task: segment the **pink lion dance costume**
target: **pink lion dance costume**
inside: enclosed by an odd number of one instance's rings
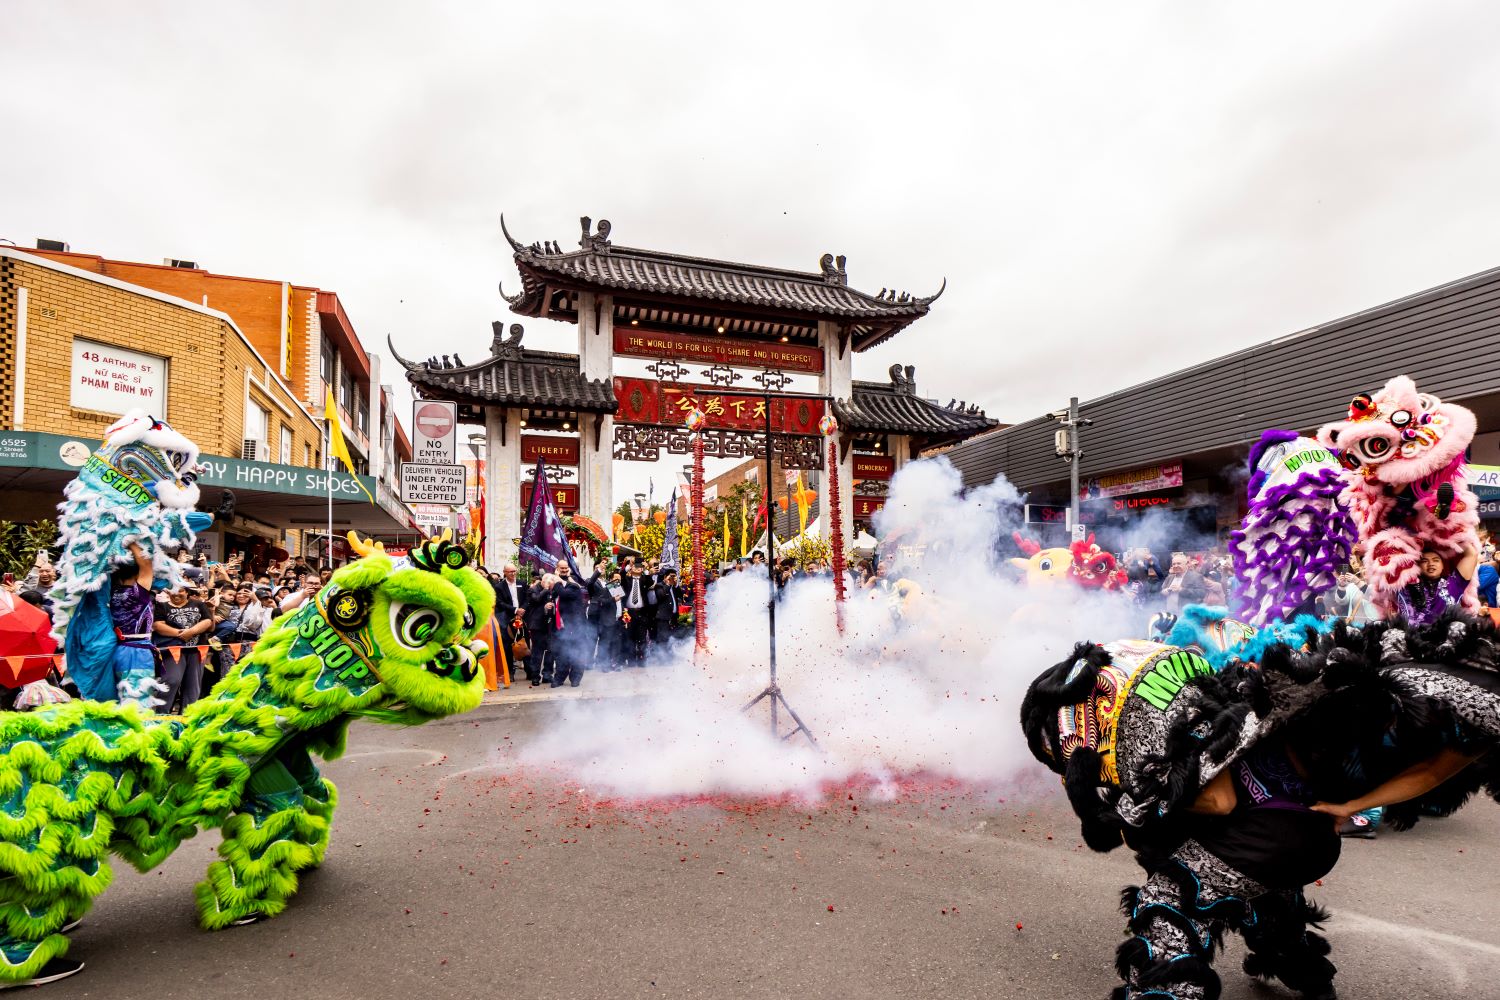
[[[1346,483],[1340,498],[1359,531],[1357,550],[1363,562],[1372,603],[1385,615],[1394,613],[1397,594],[1419,578],[1418,561],[1425,546],[1452,560],[1467,546],[1477,546],[1478,500],[1466,484],[1465,456],[1476,430],[1476,418],[1470,410],[1418,391],[1412,379],[1398,375],[1375,394],[1360,394],[1352,400],[1346,420],[1322,426],[1317,437],[1325,447],[1336,451],[1346,471]],[[1472,582],[1463,598],[1463,608],[1472,614],[1480,607]]]

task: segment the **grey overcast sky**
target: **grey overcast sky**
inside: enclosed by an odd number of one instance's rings
[[[518,237],[575,242],[579,215],[610,218],[619,243],[813,270],[822,251],[848,254],[853,285],[947,291],[927,319],[855,362],[855,377],[880,378],[892,362],[915,364],[922,394],[981,402],[991,415],[1012,422],[1397,297],[1500,263],[1500,5],[1485,2],[1037,3],[654,4],[650,3],[110,3],[9,0],[0,39],[7,89],[0,174],[0,235],[24,247],[42,235],[118,259],[189,258],[217,272],[284,278],[338,291],[366,345],[383,351],[387,332],[404,354],[484,353],[492,318],[510,318],[495,286],[516,276],[496,221],[502,209]],[[531,320],[528,344],[570,350],[573,328]],[[642,488],[646,468],[619,466],[616,494]]]

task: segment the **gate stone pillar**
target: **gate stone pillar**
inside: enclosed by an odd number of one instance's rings
[[[498,569],[504,562],[513,562],[517,555],[516,541],[521,529],[520,501],[522,469],[520,445],[519,411],[500,407],[485,407],[486,451],[486,513],[484,561],[487,568]]]
[[[579,492],[580,512],[593,520],[606,532],[610,530],[613,507],[612,474],[613,417],[609,415],[579,414],[580,461],[579,466]],[[613,378],[613,296],[584,292],[579,295],[578,315],[579,359],[581,373],[587,378],[609,381]]]
[[[846,345],[844,352],[840,357],[839,324],[828,320],[820,320],[818,327],[818,342],[824,353],[824,369],[819,382],[819,393],[847,402],[852,398],[852,346]],[[853,447],[846,450],[841,447],[838,472],[840,488],[842,529],[846,546],[852,545],[854,535],[853,500]],[[832,520],[825,518],[824,538],[831,539]],[[825,483],[822,493],[826,496],[827,488]],[[826,506],[820,504],[820,508],[826,510]]]

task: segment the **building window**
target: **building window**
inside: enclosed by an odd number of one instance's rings
[[[282,426],[280,436],[280,461],[284,464],[290,465],[294,464],[293,443],[293,436],[291,428],[287,426]]]
[[[369,414],[368,405],[365,399],[361,398],[358,404],[358,411],[357,424],[360,431],[368,436],[369,433]]]
[[[336,355],[331,341],[326,337],[321,340],[321,365],[320,369],[323,381],[331,387],[335,381]]]
[[[313,467],[313,454],[312,445],[309,443],[305,443],[304,448],[304,467]]]
[[[270,416],[269,411],[252,403],[247,406],[244,424],[244,440],[241,457],[248,460],[269,461],[269,438]]]
[[[340,384],[340,391],[339,400],[346,413],[352,414],[355,408],[354,404],[356,396],[354,379],[352,373],[345,372]]]

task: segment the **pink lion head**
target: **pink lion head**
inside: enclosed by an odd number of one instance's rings
[[[1323,426],[1318,433],[1318,441],[1337,454],[1345,468],[1397,488],[1440,472],[1462,459],[1476,432],[1476,418],[1468,408],[1444,403],[1435,396],[1418,392],[1412,379],[1398,375],[1373,395],[1364,392],[1352,399],[1347,419]]]

